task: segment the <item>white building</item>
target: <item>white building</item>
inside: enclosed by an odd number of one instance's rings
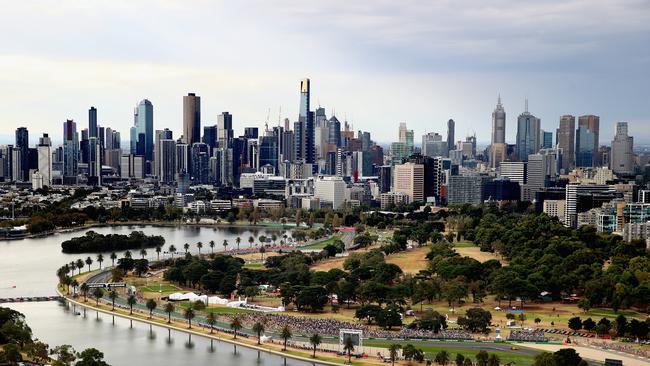
[[[424,201],[424,165],[410,162],[394,166],[394,192],[399,192],[407,194],[411,202],[420,201]]]
[[[321,202],[331,203],[333,209],[338,209],[342,207],[345,201],[347,185],[341,177],[325,176],[327,177],[320,177],[314,181],[314,197],[320,199]]]
[[[51,143],[50,139],[47,134],[43,134],[43,137],[39,138],[39,145],[37,146],[38,164],[38,170],[42,177],[42,184],[47,186],[51,185],[52,179],[52,158]]]
[[[634,167],[633,139],[634,138],[628,135],[628,126],[627,122],[618,122],[616,125],[616,133],[611,145],[611,157],[610,164],[612,171],[616,174],[620,174],[629,175],[634,174]]]
[[[545,200],[543,204],[543,212],[549,216],[558,218],[561,223],[565,223],[565,212],[566,200]]]

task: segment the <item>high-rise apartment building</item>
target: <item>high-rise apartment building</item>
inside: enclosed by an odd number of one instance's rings
[[[161,141],[168,140],[172,140],[173,136],[172,130],[167,129],[162,130],[155,130],[154,157],[154,162],[153,175],[157,176],[160,181],[162,181],[162,164],[165,159],[162,154],[162,145]],[[175,144],[174,146],[174,152],[175,150]]]
[[[89,128],[88,126],[89,137],[98,137],[98,130],[97,113],[97,109],[93,106],[92,105],[88,112],[89,118]]]
[[[583,115],[578,118],[578,126],[585,126],[593,135],[593,148],[590,150],[594,152],[594,156],[592,158],[593,162],[593,166],[599,166],[600,162],[597,159],[596,153],[599,147],[599,116],[591,115]]]
[[[523,161],[527,161],[529,155],[537,153],[541,146],[540,135],[540,119],[531,114],[528,110],[528,102],[526,99],[526,107],[524,113],[518,116],[516,148],[516,155],[518,160]]]
[[[38,159],[38,170],[43,180],[43,185],[49,186],[52,182],[52,160],[51,141],[48,134],[43,134],[43,136],[39,139],[39,143],[37,147]]]
[[[633,137],[628,135],[628,122],[617,122],[616,127],[616,133],[611,144],[611,156],[610,165],[612,170],[615,174],[628,175],[634,174],[634,166]]]
[[[76,123],[72,120],[67,120],[63,125],[63,168],[62,175],[64,184],[75,184],[78,170],[79,145],[78,134],[76,128]]]
[[[449,119],[447,123],[447,151],[450,151],[455,149],[455,123],[453,119]]]
[[[157,174],[160,182],[169,184],[175,182],[176,172],[176,158],[177,154],[176,149],[176,141],[170,138],[171,139],[163,139],[159,140],[159,145],[156,149],[159,155],[159,169]]]
[[[218,147],[222,147],[224,148],[231,147],[232,140],[234,137],[232,122],[232,115],[228,112],[223,112],[217,116],[217,135]]]
[[[195,184],[207,184],[209,181],[209,157],[208,145],[203,143],[193,143],[191,150],[191,162],[192,168],[191,175],[192,173],[192,178]]]
[[[15,138],[15,148],[17,151],[19,156],[16,159],[16,164],[14,164],[14,171],[18,174],[14,174],[14,180],[22,182],[29,182],[30,178],[29,171],[29,135],[28,131],[26,127],[20,127],[16,129]]]
[[[315,139],[314,112],[310,111],[310,79],[302,79],[300,85],[300,96],[299,119],[294,125],[295,147],[295,160],[311,164],[315,163]]]
[[[557,129],[556,136],[557,147],[561,150],[562,154],[561,162],[560,166],[566,173],[575,167],[575,117],[571,115],[564,115],[560,117],[559,129]]]
[[[424,165],[408,162],[407,163],[395,165],[394,170],[394,181],[393,188],[394,192],[399,192],[407,194],[410,198],[410,202],[424,201]]]
[[[492,137],[491,144],[505,144],[506,115],[505,110],[501,102],[501,97],[499,95],[496,107],[492,114]]]
[[[194,93],[189,93],[187,96],[183,96],[183,134],[182,141],[186,144],[191,145],[200,142],[201,126],[201,101],[200,96],[198,96]]]

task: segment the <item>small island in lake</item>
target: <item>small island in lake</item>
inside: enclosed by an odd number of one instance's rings
[[[141,231],[133,231],[130,235],[113,234],[103,235],[90,230],[83,236],[72,238],[61,243],[62,251],[66,253],[104,252],[124,250],[140,248],[148,248],[161,246],[165,243],[165,239],[161,236],[156,235],[148,236]]]

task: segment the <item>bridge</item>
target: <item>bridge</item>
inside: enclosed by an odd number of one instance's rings
[[[4,298],[0,298],[0,303],[10,303],[29,302],[33,302],[54,301],[58,301],[62,299],[63,298],[57,295],[52,295],[54,296],[32,296],[26,297]]]

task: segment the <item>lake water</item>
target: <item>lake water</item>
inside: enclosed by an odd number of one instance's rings
[[[111,316],[100,314],[97,321],[94,312],[88,311],[86,318],[75,314],[70,308],[58,302],[4,304],[25,314],[29,325],[32,329],[35,337],[53,346],[69,344],[79,351],[92,346],[103,352],[108,363],[114,366],[141,364],[178,365],[217,363],[222,366],[239,365],[276,365],[307,366],[313,363],[297,361],[241,347],[236,348],[231,344],[214,341],[214,348],[210,350],[210,341],[204,337],[192,336],[192,342],[188,345],[188,335],[154,326],[151,333],[147,324],[134,322],[134,329],[129,328],[129,321],[116,317],[114,325]],[[72,237],[83,235],[88,229],[43,237],[11,241],[0,241],[0,297],[10,297],[54,295],[57,280],[55,272],[60,266],[73,260],[90,256],[95,260],[97,254],[66,254],[61,252],[60,243]],[[188,227],[120,226],[95,228],[91,230],[104,234],[112,233],[127,234],[134,230],[139,230],[149,235],[155,234],[165,237],[164,252],[172,244],[182,253],[184,243],[189,243],[194,254],[198,251],[196,243],[201,241],[204,246],[201,253],[210,253],[209,241],[215,240],[215,252],[223,250],[223,239],[229,240],[229,249],[235,248],[235,237],[241,237],[240,248],[249,247],[248,237],[275,234],[281,238],[282,230],[259,228],[232,228]],[[147,258],[152,259],[157,258],[154,249],[149,248]],[[106,252],[104,265],[111,265]],[[139,258],[139,250],[132,250],[134,257]],[[98,263],[93,263],[92,268],[96,268]]]

